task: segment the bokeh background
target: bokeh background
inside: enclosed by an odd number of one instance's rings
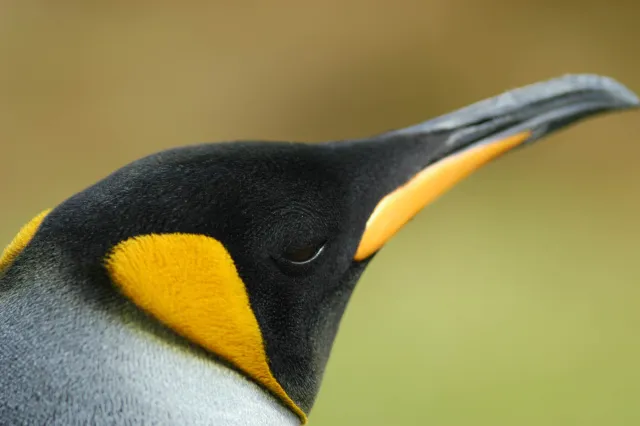
[[[197,142],[250,138],[314,141],[364,136],[414,123],[517,86],[570,72],[610,74],[640,92],[640,3],[561,0],[526,2],[484,0],[191,2],[0,0],[0,242],[8,242],[19,227],[43,208],[54,205],[131,160],[160,149]],[[310,425],[640,425],[640,167],[640,114],[635,112],[596,118],[554,136],[534,147],[507,155],[473,175],[420,214],[379,255],[363,277],[346,314]]]

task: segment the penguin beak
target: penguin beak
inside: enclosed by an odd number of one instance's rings
[[[369,257],[382,247],[396,232],[423,208],[464,178],[491,160],[515,148],[527,145],[579,120],[601,113],[638,107],[640,103],[636,95],[618,82],[609,78],[593,75],[571,75],[520,88],[477,103],[417,125],[387,133],[378,137],[389,143],[397,142],[398,149],[410,146],[405,155],[415,157],[418,153],[427,165],[417,167],[413,159],[403,162],[401,168],[417,170],[416,173],[404,173],[409,177],[403,179],[403,183],[382,196],[369,217],[354,258],[358,262]],[[415,145],[422,146],[416,151]]]

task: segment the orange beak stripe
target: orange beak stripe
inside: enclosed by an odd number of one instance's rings
[[[365,259],[377,251],[410,220],[421,210],[460,181],[482,166],[526,141],[531,135],[531,131],[525,131],[496,141],[473,147],[432,164],[417,174],[405,184],[387,195],[380,201],[369,218],[354,259],[360,261]]]

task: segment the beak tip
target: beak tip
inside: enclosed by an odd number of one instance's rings
[[[567,75],[564,77],[570,84],[583,87],[588,90],[588,89],[607,92],[614,99],[616,104],[622,109],[633,108],[640,106],[640,100],[637,94],[624,85],[613,78],[594,74],[579,74],[575,75]]]

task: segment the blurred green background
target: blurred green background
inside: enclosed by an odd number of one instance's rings
[[[640,92],[640,2],[471,0],[272,2],[189,2],[0,0],[0,241],[7,243],[20,226],[42,209],[55,204],[131,160],[160,149],[203,141],[254,138],[312,141],[363,136],[415,123],[513,87],[570,72],[591,72],[611,75]],[[310,425],[640,425],[640,257],[640,115],[635,112],[596,118],[490,164],[425,210],[384,249],[364,275],[344,319]]]

